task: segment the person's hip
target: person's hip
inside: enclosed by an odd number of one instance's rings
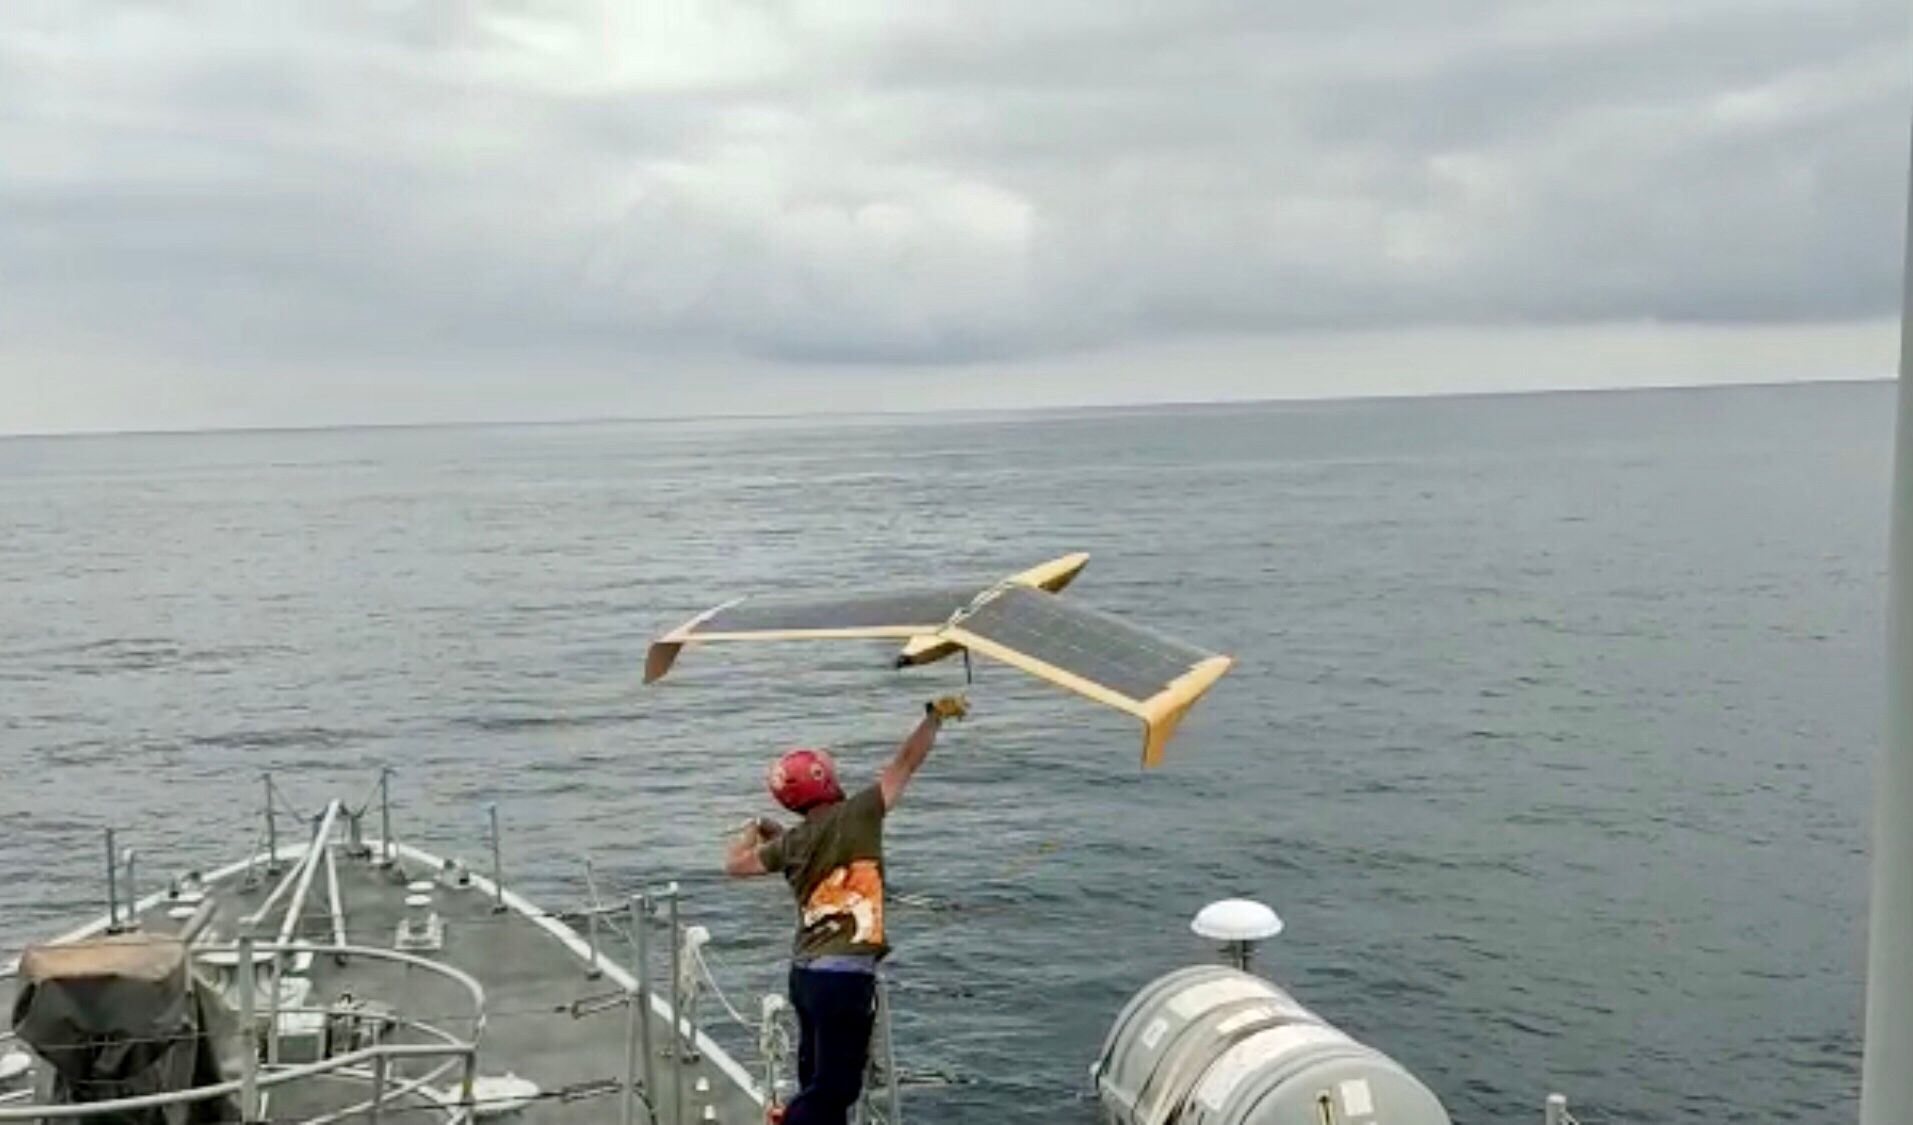
[[[877,975],[879,960],[877,954],[850,953],[846,954],[825,954],[793,960],[793,969],[797,971],[839,973],[854,973],[872,976]]]

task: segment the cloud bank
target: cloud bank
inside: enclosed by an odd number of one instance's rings
[[[1282,365],[1285,341],[1446,338],[1635,324],[1697,335],[1856,325],[1869,365],[1898,299],[1908,125],[1907,10],[1884,0],[1384,0],[1358,5],[1163,0],[939,3],[561,0],[275,5],[69,0],[0,9],[0,393],[0,430],[171,420],[381,420],[387,390],[397,416],[546,416],[565,409],[722,409],[750,386],[801,405],[804,389],[963,378],[976,405],[1015,400],[1012,372],[1077,365],[1079,382],[1105,370],[1149,398],[1147,355],[1234,348],[1245,393],[1333,392],[1337,384]]]

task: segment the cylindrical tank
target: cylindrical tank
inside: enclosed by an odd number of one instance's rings
[[[1448,1115],[1432,1093],[1397,1063],[1341,1033],[1270,982],[1229,967],[1205,965],[1173,971],[1146,986],[1126,1005],[1113,1026],[1092,1074],[1109,1118],[1120,1125],[1398,1125],[1449,1125]]]

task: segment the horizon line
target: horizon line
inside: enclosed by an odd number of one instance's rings
[[[306,425],[215,425],[187,428],[0,431],[0,441],[307,433],[532,427],[579,427],[597,425],[665,425],[701,422],[735,422],[886,418],[902,419],[970,415],[1035,415],[1079,412],[1169,411],[1219,407],[1528,397],[1854,385],[1896,382],[1897,374],[1689,383],[1649,383],[1620,386],[1579,386],[1357,394],[1273,396],[1178,400],[1146,400],[1129,403],[1089,402],[1023,406],[932,407],[908,409],[834,410],[766,412],[706,412],[677,414],[584,416],[546,419],[485,418],[398,422],[361,421]]]

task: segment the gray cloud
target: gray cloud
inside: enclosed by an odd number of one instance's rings
[[[1203,335],[1657,320],[1716,324],[1832,321],[1881,316],[1896,306],[1908,112],[1907,9],[1893,0],[1398,0],[1356,5],[1171,0],[925,3],[724,0],[678,5],[593,0],[292,6],[74,1],[0,9],[0,359],[18,384],[37,357],[83,353],[120,369],[145,359],[252,374],[483,356],[540,370],[688,353],[807,365],[995,363]]]

